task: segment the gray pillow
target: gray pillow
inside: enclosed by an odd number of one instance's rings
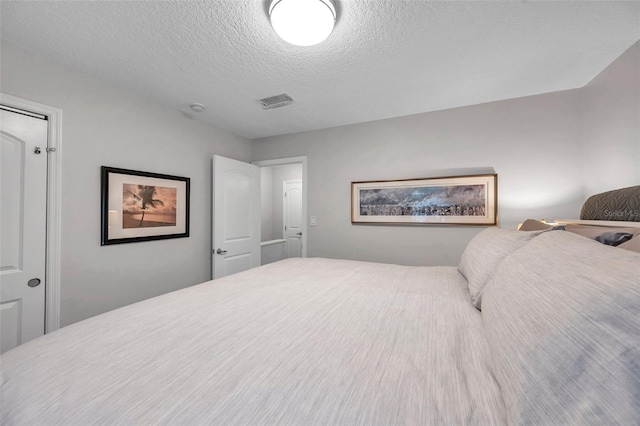
[[[496,270],[500,262],[507,256],[520,248],[534,237],[546,230],[528,231],[523,231],[495,228],[487,228],[471,240],[464,251],[458,268],[467,280],[472,302],[476,308],[481,309],[482,293],[487,283]]]
[[[633,235],[631,233],[621,232],[608,232],[599,235],[595,237],[595,240],[606,245],[617,246],[631,239]]]

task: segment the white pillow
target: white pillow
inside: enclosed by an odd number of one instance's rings
[[[481,309],[482,293],[486,284],[493,275],[501,261],[507,256],[520,248],[534,237],[540,234],[546,230],[528,231],[523,231],[495,228],[487,228],[472,239],[463,252],[458,268],[468,281],[468,286],[473,304],[477,309]]]
[[[491,351],[492,371],[504,397],[507,424],[554,425],[637,425],[640,418],[640,363],[640,254],[601,244],[574,234],[560,231],[543,233],[503,260],[483,292],[482,315],[486,339]]]

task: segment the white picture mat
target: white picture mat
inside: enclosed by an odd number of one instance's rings
[[[186,232],[186,182],[174,180],[148,177],[109,172],[108,205],[108,239],[132,238],[149,236],[181,234]],[[176,226],[137,228],[122,228],[122,221],[123,190],[123,184],[147,185],[160,187],[173,188],[177,189],[176,198],[177,202],[176,211]]]

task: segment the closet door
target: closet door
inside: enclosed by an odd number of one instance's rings
[[[3,352],[45,333],[45,264],[46,242],[47,140],[48,122],[44,119],[7,110],[0,109],[0,300],[0,351]]]

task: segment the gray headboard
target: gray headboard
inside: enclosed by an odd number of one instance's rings
[[[634,222],[640,222],[640,185],[605,192],[591,196],[585,202],[582,207],[580,215],[581,220],[629,221]]]

